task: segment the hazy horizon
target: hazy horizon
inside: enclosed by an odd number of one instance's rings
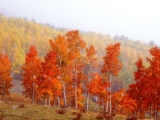
[[[9,16],[22,17],[26,17],[30,20],[33,19],[39,23],[48,23],[57,27],[62,27],[70,29],[77,29],[85,32],[92,31],[97,33],[108,34],[112,37],[116,35],[120,36],[123,35],[133,40],[140,40],[143,42],[148,43],[153,40],[156,44],[160,45],[160,40],[159,42],[160,36],[159,32],[160,30],[160,17],[159,12],[160,14],[159,2],[155,0],[148,0],[144,1],[132,0],[129,1],[125,0],[118,0],[120,1],[112,0],[100,0],[102,1],[94,0],[80,0],[82,1],[74,0],[58,0],[60,1],[52,0],[45,0],[47,1],[39,0],[33,0],[35,1],[30,0],[26,1],[27,0],[1,0],[0,8],[0,12],[4,14]]]

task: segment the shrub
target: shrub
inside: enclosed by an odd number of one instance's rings
[[[130,118],[125,119],[127,120],[138,120],[134,117]]]
[[[112,117],[109,115],[107,115],[105,116],[106,120],[112,120]]]
[[[73,115],[77,115],[77,112],[74,111],[70,114]]]
[[[20,108],[25,108],[26,106],[24,104],[20,104],[19,107]]]
[[[83,109],[80,109],[80,113],[81,112],[85,113],[86,112],[85,108],[81,108]]]
[[[55,112],[57,112],[57,113],[62,115],[66,113],[66,110],[65,109],[61,109]]]
[[[112,119],[112,117],[116,115],[114,114],[109,114],[105,112],[102,112],[98,114],[96,118],[99,119],[113,120]]]
[[[99,113],[96,118],[97,119],[103,119],[104,118],[104,114],[103,113]]]
[[[81,113],[77,113],[77,119],[80,120],[80,119],[82,116],[82,114]]]

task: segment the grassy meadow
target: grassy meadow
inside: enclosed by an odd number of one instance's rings
[[[14,103],[16,102],[7,103],[1,102],[0,105],[0,120],[97,120],[98,118],[96,118],[99,114],[98,112],[89,111],[83,112],[77,109],[70,108],[66,108],[52,107],[54,106],[48,107],[44,106],[35,104],[21,103]],[[118,115],[112,118],[115,120],[125,120],[125,117],[123,116]],[[65,111],[65,113],[63,114],[59,114],[59,111]],[[76,114],[80,114],[80,116],[81,117],[77,118],[78,115]],[[99,118],[100,119],[102,120],[104,118]]]
[[[0,120],[93,120],[102,119],[100,120],[106,119],[104,115],[100,112],[100,108],[98,108],[98,112],[94,112],[94,108],[95,106],[94,102],[90,101],[90,105],[91,111],[83,111],[78,109],[68,108],[62,108],[54,106],[51,106],[49,107],[37,104],[30,104],[31,102],[31,100],[22,95],[22,91],[23,89],[21,85],[21,81],[15,80],[13,80],[14,87],[11,90],[11,95],[7,96],[6,95],[3,101],[0,97],[0,101]],[[122,115],[117,115],[113,117],[113,120],[125,120],[125,117]]]

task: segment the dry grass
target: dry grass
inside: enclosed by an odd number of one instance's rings
[[[31,103],[31,100],[30,99],[25,97],[24,95],[17,93],[11,93],[10,95],[4,96],[4,100],[3,101],[7,103],[15,102],[24,103]]]
[[[87,111],[84,113],[77,109],[67,108],[66,107],[66,112],[63,114],[58,114],[57,111],[59,111],[61,108],[50,106],[52,107],[47,107],[39,105],[34,105],[26,103],[16,103],[12,102],[14,103],[0,103],[0,117],[4,117],[0,120],[35,120],[79,120],[74,118],[80,118],[80,120],[93,120],[97,120],[96,117],[99,113],[94,112],[90,111]],[[118,116],[113,117],[113,120],[125,120],[125,117],[121,115],[122,116],[118,115],[120,116],[116,115]],[[74,114],[75,113],[77,114]]]
[[[0,100],[0,120],[97,120],[96,117],[99,113],[98,112],[94,112],[93,113],[95,104],[94,105],[91,101],[90,104],[90,109],[92,109],[92,111],[86,111],[77,109],[69,108],[65,108],[65,112],[62,114],[58,114],[57,111],[61,111],[62,108],[55,107],[51,106],[52,107],[47,107],[40,105],[34,104],[34,105],[29,103],[31,103],[31,100],[27,98],[26,98],[21,94],[22,88],[23,87],[19,84],[22,82],[14,80],[13,83],[16,86],[10,91],[12,91],[11,95],[5,97],[4,101]],[[126,120],[122,117],[114,117],[114,119],[112,120]],[[21,88],[20,90],[18,89]],[[74,113],[76,114],[73,114]]]
[[[58,120],[66,120],[75,118],[76,116],[71,114],[73,110],[74,111],[79,112],[79,110],[69,109],[67,109],[65,113],[61,115],[56,112],[57,111],[61,108],[53,107],[46,107],[39,105],[34,105],[25,103],[1,103],[0,106],[0,116],[2,116],[4,120],[23,120],[53,120],[57,119]],[[82,119],[94,120],[93,116],[93,112],[92,115],[90,112],[86,112],[85,114],[84,112],[84,117]],[[18,106],[23,106],[22,105],[26,107],[20,107]]]

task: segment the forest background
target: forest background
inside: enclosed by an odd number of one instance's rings
[[[43,56],[47,53],[50,48],[49,43],[49,39],[53,39],[54,40],[59,34],[62,35],[66,34],[69,30],[70,29],[62,28],[57,28],[49,24],[50,23],[45,24],[41,24],[37,23],[33,20],[28,20],[27,18],[23,18],[7,17],[0,15],[0,51],[7,54],[11,62],[12,72],[11,71],[13,79],[18,79],[20,80],[22,78],[21,73],[22,73],[22,69],[21,68],[24,63],[26,53],[31,45],[35,45],[36,48],[41,59],[43,59]],[[148,64],[145,58],[150,56],[149,53],[149,49],[153,46],[155,45],[154,41],[150,41],[150,43],[144,43],[139,40],[134,41],[123,35],[112,38],[107,33],[106,35],[98,33],[92,32],[86,32],[80,31],[80,35],[82,39],[86,44],[86,47],[93,45],[96,49],[97,52],[96,55],[98,58],[98,62],[101,66],[103,62],[102,58],[105,54],[105,49],[109,44],[113,44],[119,42],[121,45],[119,60],[122,62],[122,68],[120,72],[119,73],[118,77],[114,78],[113,82],[116,83],[114,87],[118,90],[122,88],[127,88],[129,84],[133,83],[134,79],[134,72],[136,69],[135,63],[139,58],[140,56],[144,61],[144,65],[148,67]]]

